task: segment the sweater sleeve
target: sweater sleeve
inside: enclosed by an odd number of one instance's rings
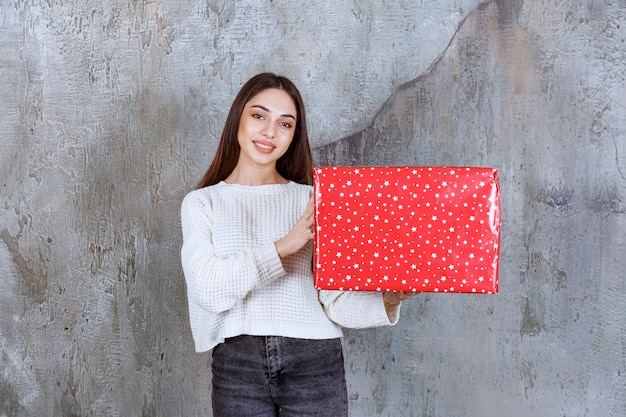
[[[222,257],[216,255],[212,239],[213,220],[211,203],[206,196],[197,192],[192,192],[185,197],[181,206],[181,221],[183,240],[181,251],[181,261],[187,285],[188,296],[203,309],[217,313],[229,310],[234,305],[245,297],[253,289],[268,283],[284,275],[284,269],[273,242],[267,242],[255,247],[246,248],[230,256]]]
[[[377,327],[396,324],[399,317],[400,303],[396,306],[386,309],[383,300],[382,293],[378,292],[329,291],[322,289],[319,293],[319,298],[329,319],[343,327],[350,328],[362,328]]]

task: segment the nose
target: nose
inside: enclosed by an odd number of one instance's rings
[[[273,123],[267,123],[263,126],[262,133],[266,136],[272,138],[274,137],[275,133],[275,127]]]

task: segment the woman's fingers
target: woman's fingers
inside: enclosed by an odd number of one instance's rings
[[[313,198],[311,198],[302,214],[296,223],[288,233],[287,235],[275,242],[279,254],[282,258],[298,251],[314,238],[314,209]]]
[[[386,303],[393,305],[397,304],[401,302],[415,297],[419,293],[409,292],[387,292],[383,294],[383,298]]]

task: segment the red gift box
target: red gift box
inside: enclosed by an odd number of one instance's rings
[[[498,293],[499,246],[501,221],[498,170],[491,168],[453,167],[315,167],[314,174],[315,213],[315,288],[329,290]]]

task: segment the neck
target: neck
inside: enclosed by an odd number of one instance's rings
[[[229,176],[224,181],[229,184],[252,185],[285,184],[290,182],[284,178],[275,169],[243,169],[238,165]]]

